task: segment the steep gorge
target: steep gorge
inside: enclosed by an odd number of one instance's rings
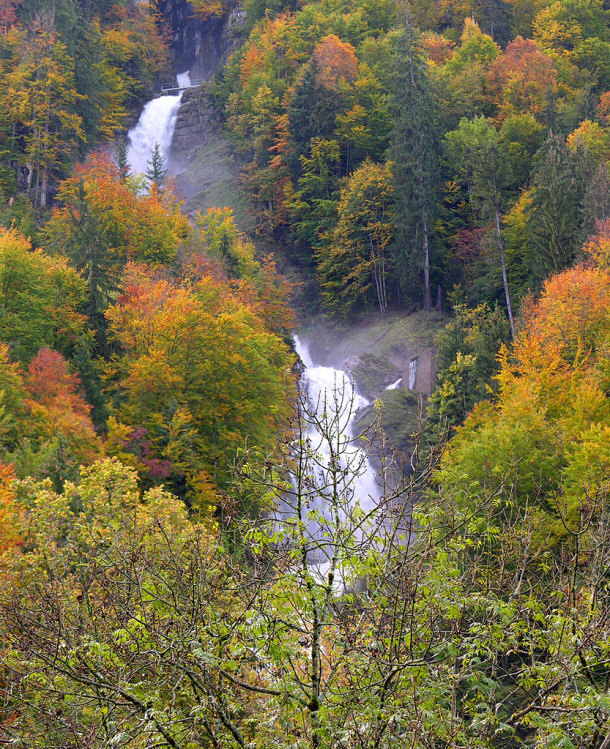
[[[222,17],[214,17],[203,20],[196,18],[186,0],[163,0],[159,6],[172,33],[171,49],[175,70],[189,70],[191,81],[203,83],[183,91],[169,154],[171,170],[176,179],[178,190],[186,198],[185,208],[192,215],[213,206],[232,206],[239,226],[246,231],[251,228],[246,204],[236,185],[240,164],[222,131],[221,120],[208,95],[206,84],[240,40],[239,26],[243,16],[239,8]],[[316,362],[346,372],[371,399],[382,397],[387,419],[400,424],[399,434],[395,439],[392,429],[390,441],[398,452],[409,450],[410,440],[404,436],[414,429],[419,407],[419,398],[407,391],[394,392],[386,390],[389,384],[396,383],[411,357],[431,348],[435,333],[443,324],[442,315],[429,320],[398,313],[364,320],[348,331],[335,329],[315,316],[307,321],[302,332],[310,346]],[[332,341],[332,353],[324,348],[323,341]]]
[[[158,7],[171,34],[170,50],[175,71],[188,70],[195,86],[184,91],[175,123],[171,147],[168,152],[170,171],[176,179],[178,192],[184,197],[187,212],[192,215],[215,205],[228,205],[234,208],[241,228],[248,229],[244,202],[236,187],[239,165],[223,134],[219,116],[208,94],[206,84],[240,41],[240,27],[243,17],[239,5],[229,13],[204,19],[197,16],[187,0],[160,0]]]
[[[238,10],[228,15],[214,16],[203,19],[196,16],[192,7],[187,0],[159,0],[158,9],[171,33],[170,48],[175,69],[190,69],[193,80],[208,79],[215,71],[218,65],[231,46],[231,32],[239,21],[240,15]]]

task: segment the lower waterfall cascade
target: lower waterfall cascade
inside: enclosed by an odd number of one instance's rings
[[[340,516],[347,527],[355,525],[349,516],[356,507],[366,513],[375,511],[380,494],[380,490],[375,471],[353,432],[353,420],[359,410],[369,405],[369,401],[359,394],[347,373],[342,370],[315,364],[305,343],[295,334],[294,339],[295,349],[305,368],[300,380],[301,392],[312,414],[322,422],[332,424],[330,437],[339,453],[342,467],[348,469],[351,478],[341,501]],[[306,523],[312,538],[332,537],[336,534],[325,527],[327,519],[332,524],[325,507],[324,490],[330,479],[330,446],[327,436],[316,429],[310,418],[305,418],[307,447],[311,454],[316,456],[310,464],[314,466],[312,478],[316,488],[312,491],[309,510],[320,515]],[[317,558],[310,560],[315,564],[325,563],[324,542],[319,542]],[[279,512],[285,517],[295,510],[286,502]]]

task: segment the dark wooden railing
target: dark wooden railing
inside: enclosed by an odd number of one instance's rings
[[[189,88],[199,87],[204,81],[204,79],[196,79],[191,81],[190,85],[185,87],[181,87],[176,80],[168,82],[162,83],[159,89],[158,89],[160,93],[165,94],[176,94]]]

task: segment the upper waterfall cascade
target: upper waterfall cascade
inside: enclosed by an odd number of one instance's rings
[[[127,158],[132,171],[140,173],[145,173],[153,151],[155,144],[159,144],[160,151],[167,164],[183,91],[176,96],[161,96],[153,99],[145,105],[137,124],[128,132],[128,147]],[[180,89],[190,88],[191,84],[189,71],[177,75],[177,79]]]

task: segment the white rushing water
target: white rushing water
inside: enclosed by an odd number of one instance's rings
[[[145,105],[138,122],[128,133],[128,145],[127,158],[132,171],[145,174],[155,143],[159,144],[161,154],[167,164],[176,122],[181,103],[182,91],[177,95],[160,96],[150,101]],[[191,83],[189,71],[177,75],[178,86],[182,89],[190,87]]]
[[[304,489],[300,494],[305,497],[305,512],[303,518],[312,541],[311,562],[323,570],[332,553],[338,537],[351,537],[355,544],[362,538],[363,517],[375,512],[380,494],[375,472],[353,432],[354,417],[359,409],[369,405],[368,401],[356,391],[349,377],[344,371],[314,364],[305,343],[295,336],[295,348],[306,368],[301,377],[300,386],[303,390],[306,411],[304,419],[308,461],[301,469]],[[339,456],[340,467],[345,471],[339,479],[339,500],[333,507],[332,484],[338,480],[333,475],[332,452]],[[279,514],[285,518],[297,513],[296,496],[287,495]]]

